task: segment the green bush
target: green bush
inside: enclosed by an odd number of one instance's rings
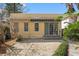
[[[56,20],[61,21],[63,17],[64,16],[60,16],[56,17]]]
[[[17,41],[22,41],[23,38],[22,35],[18,35],[17,37]]]
[[[53,55],[54,56],[67,56],[68,54],[68,42],[67,41],[63,41],[58,48]]]
[[[11,37],[10,28],[6,26],[4,30],[5,36],[6,41],[7,39],[11,39]]]
[[[69,25],[68,28],[67,27],[64,31],[64,38],[66,39],[70,39],[75,41],[79,41],[79,22],[75,22],[75,23]]]

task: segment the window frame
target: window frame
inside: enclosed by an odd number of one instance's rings
[[[14,22],[14,32],[19,32],[19,23],[18,22]]]
[[[24,32],[28,32],[29,31],[28,26],[28,22],[24,22],[24,28]],[[27,24],[27,26],[26,28],[25,24]],[[27,28],[27,31],[26,29]]]
[[[39,31],[39,24],[40,23],[36,22],[34,24],[34,31],[37,32]],[[35,24],[38,24],[37,28],[38,26],[38,30],[36,30],[36,28]]]

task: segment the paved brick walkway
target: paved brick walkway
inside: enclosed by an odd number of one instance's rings
[[[3,55],[15,56],[13,55],[17,56],[15,55],[24,56],[49,56],[53,55],[53,54],[58,47],[61,43],[62,42],[50,40],[42,40],[44,41],[37,40],[33,41],[35,40],[28,40],[30,41],[26,40],[22,42],[15,42],[17,43],[13,46],[16,47],[12,50],[15,52],[13,52],[10,50],[9,50],[6,52],[8,53]]]

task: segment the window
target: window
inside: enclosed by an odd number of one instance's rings
[[[24,31],[28,31],[28,23],[24,23]]]
[[[39,31],[39,23],[35,23],[35,31]]]
[[[16,21],[14,24],[14,32],[18,32],[19,31],[18,27],[18,23]]]

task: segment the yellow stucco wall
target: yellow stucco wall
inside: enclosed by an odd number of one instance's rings
[[[15,22],[16,22],[20,23],[18,24],[19,26],[19,30],[18,34],[22,35],[24,39],[25,38],[42,38],[44,35],[44,22],[38,22],[39,24],[39,31],[36,32],[34,27],[35,23],[36,22],[28,21],[12,21],[11,24]],[[24,22],[28,22],[28,31],[24,31]]]
[[[29,33],[31,36],[31,38],[42,38],[44,35],[44,22],[38,22],[39,24],[39,31],[35,31],[35,27],[34,26],[35,22],[29,22],[29,31],[30,29]]]

